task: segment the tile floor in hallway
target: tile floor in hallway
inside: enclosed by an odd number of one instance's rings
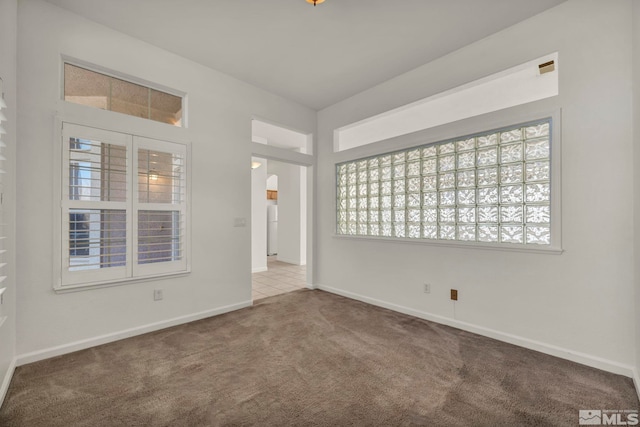
[[[306,266],[301,266],[287,263],[277,260],[277,256],[268,256],[267,261],[268,271],[256,273],[252,273],[252,296],[253,300],[264,298],[289,292],[306,287]]]

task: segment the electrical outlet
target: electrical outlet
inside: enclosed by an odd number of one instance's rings
[[[424,286],[424,293],[425,293],[429,294],[431,291],[431,285],[429,283],[425,283]]]
[[[155,290],[153,295],[154,301],[159,301],[163,299],[163,290],[161,289],[157,289]]]
[[[454,289],[451,289],[451,300],[457,301],[458,299],[458,290]]]

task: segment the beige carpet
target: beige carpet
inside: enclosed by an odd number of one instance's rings
[[[212,426],[217,425],[302,426],[427,425],[431,426],[578,425],[578,409],[639,409],[639,404],[630,379],[447,327],[319,291],[302,290],[265,299],[251,308],[82,351],[18,368],[0,415],[0,426]]]

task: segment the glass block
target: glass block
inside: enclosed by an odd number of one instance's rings
[[[357,211],[355,210],[349,210],[348,213],[348,222],[351,223],[356,223],[357,221]]]
[[[347,226],[347,234],[350,235],[356,235],[357,233],[357,225],[354,223],[349,223]]]
[[[380,194],[383,195],[387,195],[391,194],[392,186],[392,185],[391,181],[382,181],[380,184]]]
[[[409,238],[420,238],[421,236],[421,228],[420,224],[417,224],[409,223],[407,227],[408,228],[408,232],[407,234]]]
[[[404,208],[406,205],[406,196],[404,195],[394,195],[393,198],[393,204],[394,208]]]
[[[419,160],[421,155],[419,148],[414,150],[411,150],[407,152],[406,157],[407,155],[407,161],[412,161]]]
[[[406,226],[404,222],[398,222],[394,223],[394,236],[399,238],[403,238],[406,237]]]
[[[550,183],[535,183],[533,184],[526,184],[526,200],[528,203],[537,202],[548,202],[550,199]]]
[[[498,151],[497,147],[490,148],[477,151],[477,163],[478,167],[494,165],[497,164],[498,155]]]
[[[549,148],[550,150],[549,140],[547,138],[535,140],[526,141],[525,146],[525,160],[545,159],[549,158],[550,153]]]
[[[476,221],[476,209],[472,207],[462,207],[458,208],[458,222],[461,223],[475,223]]]
[[[439,239],[448,240],[455,240],[455,226],[453,225],[441,225],[437,228],[439,228]]]
[[[404,178],[406,171],[405,165],[406,164],[403,163],[399,164],[395,164],[393,167],[393,177],[396,178]]]
[[[368,169],[367,168],[367,160],[361,160],[356,162],[357,168],[359,171]]]
[[[380,199],[380,205],[382,209],[390,209],[392,205],[391,196],[382,196]]]
[[[516,129],[501,132],[500,137],[501,143],[516,141],[522,140],[522,131],[521,127]]]
[[[371,182],[369,185],[369,196],[374,196],[379,195],[380,191],[380,183],[378,182]]]
[[[421,182],[420,178],[410,178],[408,179],[407,180],[407,191],[410,192],[420,192]]]
[[[469,138],[469,139],[457,141],[456,143],[457,149],[458,152],[470,150],[473,150],[475,147],[475,138]]]
[[[438,189],[437,188],[437,176],[435,175],[431,175],[427,176],[422,177],[422,190],[425,192]]]
[[[347,222],[347,212],[342,210],[338,212],[338,217],[337,219],[339,223],[342,223]]]
[[[498,242],[498,227],[491,225],[478,225],[478,241],[483,242]]]
[[[426,206],[437,206],[438,202],[437,192],[427,192],[423,194],[423,205]]]
[[[337,228],[338,234],[343,234],[341,235],[347,234],[347,224],[345,223],[339,223]]]
[[[504,204],[515,204],[523,202],[523,194],[522,185],[515,185],[513,186],[502,186],[500,189],[500,202]]]
[[[457,177],[457,184],[458,188],[467,188],[476,186],[476,174],[475,170],[467,170],[458,172]]]
[[[523,219],[523,209],[522,205],[504,205],[500,207],[500,219],[501,223],[522,223]]]
[[[425,158],[436,156],[437,152],[436,147],[435,145],[431,145],[433,146],[426,147],[422,149],[422,157]]]
[[[548,161],[540,161],[536,162],[530,162],[526,163],[526,181],[536,181],[549,180],[550,176],[550,170]]]
[[[498,171],[497,167],[493,167],[489,168],[477,169],[477,180],[478,186],[483,186],[498,185]]]
[[[355,173],[356,171],[356,164],[353,162],[347,164],[347,172],[350,173]]]
[[[547,227],[534,226],[526,227],[526,240],[527,244],[531,244],[550,245],[550,229]]]
[[[465,152],[458,154],[458,168],[461,169],[471,168],[475,167],[475,161],[476,155],[475,151],[468,151],[470,152]]]
[[[378,168],[380,164],[380,161],[378,157],[375,157],[368,160],[368,168],[371,169]]]
[[[345,186],[347,183],[347,178],[346,174],[340,174],[342,175],[338,175],[337,181],[339,186]]]
[[[518,142],[519,143],[514,143],[501,146],[500,151],[500,159],[501,163],[509,163],[514,162],[521,161],[523,156],[523,150],[522,143]]]
[[[453,153],[455,150],[455,144],[452,142],[448,143],[440,144],[436,147],[438,147],[438,154],[440,155]]]
[[[364,236],[368,235],[368,224],[366,223],[360,223],[357,225],[358,235],[364,235]]]
[[[419,193],[412,193],[407,195],[407,206],[410,207],[420,207],[421,205],[421,198]]]
[[[358,172],[358,182],[360,183],[364,183],[368,182],[368,172],[366,169]]]
[[[368,207],[368,200],[365,196],[364,198],[359,198],[358,201],[358,209],[361,210],[366,210]]]
[[[462,190],[458,190],[457,195],[457,201],[459,205],[475,205],[476,201],[476,193],[475,189],[464,189]]]
[[[428,223],[437,223],[438,219],[437,213],[437,209],[435,208],[426,208],[424,209],[423,210],[423,222]]]
[[[407,171],[406,169],[407,176],[419,176],[420,174],[421,169],[421,165],[419,161],[417,162],[412,162],[407,164]]]
[[[392,233],[392,230],[391,223],[382,223],[380,227],[380,234],[381,236],[390,237]]]
[[[337,166],[338,173],[344,175],[347,173],[347,168],[346,164],[342,164]]]
[[[341,199],[343,199],[347,197],[347,187],[341,186],[342,187],[338,187],[338,197]]]
[[[422,165],[422,171],[423,175],[436,173],[437,171],[436,166],[437,168],[437,159],[435,158],[431,158],[423,160]]]
[[[369,222],[371,223],[375,223],[379,222],[380,216],[378,211],[376,210],[371,210],[373,211],[369,211]]]
[[[444,191],[439,193],[440,195],[440,205],[447,206],[451,206],[455,205],[455,191]]]
[[[498,187],[488,187],[484,188],[478,188],[478,197],[477,204],[497,204],[499,200],[498,191]]]
[[[476,239],[476,227],[471,225],[461,225],[463,226],[458,226],[458,240],[463,241],[475,241]]]
[[[407,221],[410,222],[420,222],[421,218],[421,211],[418,209],[409,209],[407,212]]]
[[[445,173],[440,175],[439,178],[439,189],[445,189],[454,188],[455,186],[455,173],[453,172],[448,172],[450,173]]]
[[[455,155],[446,155],[448,156],[443,156],[439,158],[439,171],[441,172],[450,171],[455,169]]]
[[[385,155],[380,157],[380,166],[390,165],[391,163],[391,156],[389,155]]]
[[[392,168],[389,166],[383,166],[380,170],[380,176],[382,180],[390,180],[391,178],[391,174]]]
[[[437,233],[438,229],[437,225],[423,225],[422,234],[423,238],[430,239],[437,239]]]
[[[346,210],[347,208],[347,201],[344,197],[343,199],[340,199],[338,203],[338,206],[340,210]]]
[[[380,234],[380,228],[379,224],[375,223],[371,223],[370,225],[369,223],[369,235],[374,236],[379,236]]]
[[[391,210],[382,210],[380,213],[380,219],[382,223],[390,223],[392,219],[392,214]]]
[[[527,139],[534,138],[541,136],[549,135],[549,129],[550,127],[548,122],[543,123],[525,128],[525,136]]]
[[[360,197],[364,197],[368,196],[368,186],[365,182],[364,184],[360,184],[358,187],[358,194]]]
[[[355,185],[357,181],[357,174],[355,173],[349,173],[347,176],[347,183],[350,185]]]
[[[456,209],[454,208],[440,208],[439,211],[439,222],[442,223],[455,223],[456,217]]]
[[[498,223],[498,206],[478,206],[478,223]]]
[[[405,193],[406,189],[406,181],[403,179],[398,179],[393,182],[393,190],[394,194],[401,194]]]
[[[355,198],[351,198],[347,199],[347,208],[350,209],[356,209],[357,207],[357,199]]]
[[[402,222],[402,223],[406,222],[406,212],[404,209],[400,209],[398,210],[394,210],[393,213],[393,221],[397,223],[398,222]]]
[[[550,223],[550,206],[527,206],[526,209],[526,223],[546,224]]]
[[[380,170],[377,168],[370,168],[369,171],[369,181],[371,182],[375,182],[379,181],[380,177]]]
[[[504,184],[522,182],[523,178],[523,165],[519,163],[515,164],[504,165],[500,167],[500,174],[501,183]]]
[[[480,136],[477,139],[477,145],[479,148],[482,147],[492,146],[497,144],[498,138],[497,134],[492,134],[488,135]]]
[[[357,194],[357,189],[356,185],[350,185],[348,188],[348,194],[349,198],[355,198]]]
[[[379,209],[379,198],[377,197],[370,197],[369,200],[369,209]]]
[[[501,242],[506,243],[523,243],[523,226],[500,226],[500,236]]]
[[[392,161],[394,164],[399,163],[404,163],[406,160],[406,153],[404,152],[398,152],[393,154],[392,155]]]

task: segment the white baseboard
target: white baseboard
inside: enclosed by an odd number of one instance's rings
[[[182,324],[218,315],[252,306],[252,301],[247,301],[240,303],[226,306],[174,318],[141,326],[78,341],[28,353],[16,356],[16,366],[20,366],[53,357],[96,346],[142,334],[155,331]]]
[[[348,291],[319,284],[315,288],[381,307],[463,330],[547,354],[606,371],[634,378],[634,367],[598,357],[549,344],[510,334],[477,325],[422,311],[365,296]],[[636,388],[638,388],[638,379],[636,373]]]
[[[265,265],[265,267],[257,267],[252,269],[252,273],[256,273],[268,271],[268,269]]]
[[[0,386],[0,407],[1,407],[7,394],[15,369],[16,365],[16,358],[13,358],[6,372],[2,382]]]
[[[635,387],[638,397],[639,401],[640,399],[640,373],[638,369],[637,368],[633,368],[633,378]]]

